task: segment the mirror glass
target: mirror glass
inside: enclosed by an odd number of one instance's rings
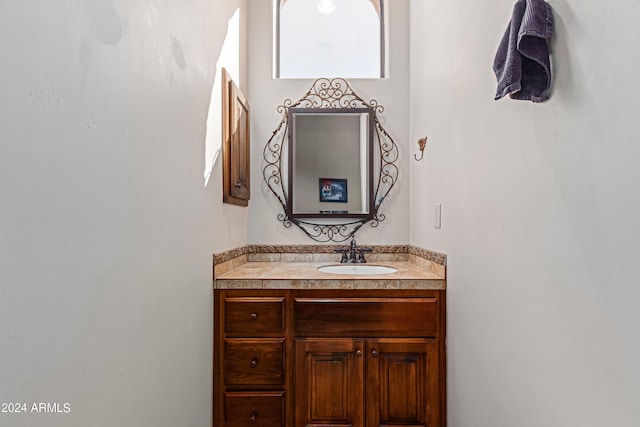
[[[289,108],[289,117],[289,196],[288,213],[293,218],[331,217],[336,218],[367,218],[373,213],[373,173],[372,168],[373,124],[371,108],[326,109],[320,108]]]

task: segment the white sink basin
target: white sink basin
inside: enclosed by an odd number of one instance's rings
[[[396,268],[378,265],[356,264],[342,264],[338,265],[331,265],[320,267],[318,267],[318,270],[325,273],[337,274],[360,275],[372,275],[387,274],[397,272]]]

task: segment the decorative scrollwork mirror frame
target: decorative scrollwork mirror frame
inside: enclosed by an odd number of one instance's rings
[[[399,172],[396,162],[398,158],[398,148],[394,141],[381,124],[378,116],[385,108],[373,99],[368,102],[355,93],[344,78],[321,78],[316,80],[306,94],[295,102],[288,98],[276,110],[282,114],[282,119],[265,146],[263,153],[265,164],[263,171],[263,176],[268,188],[275,196],[283,209],[283,213],[277,214],[277,218],[287,229],[296,224],[307,236],[318,242],[343,242],[349,240],[364,224],[368,223],[375,228],[386,218],[380,211],[380,206],[397,182]],[[376,154],[376,166],[379,172],[377,182],[374,182],[373,209],[366,218],[351,218],[333,219],[339,223],[329,223],[320,214],[317,218],[296,218],[288,214],[292,209],[287,209],[290,197],[284,184],[288,181],[283,175],[284,157],[283,150],[286,144],[290,130],[289,115],[289,108],[328,109],[345,109],[368,108],[372,109],[374,147],[380,150]]]

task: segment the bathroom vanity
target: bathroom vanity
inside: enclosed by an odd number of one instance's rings
[[[378,117],[385,109],[375,100],[366,101],[342,78],[318,78],[298,101],[286,100],[277,109],[283,116],[263,150],[263,182],[283,209],[276,217],[286,229],[295,226],[313,240],[328,245],[290,247],[276,246],[247,246],[214,256],[214,311],[213,426],[218,427],[258,426],[263,427],[381,427],[405,426],[446,427],[446,353],[445,342],[446,296],[445,255],[406,245],[357,248],[355,235],[366,223],[375,228],[387,217],[380,208],[398,180],[398,148]]]
[[[397,269],[391,274],[330,274],[317,269],[330,262],[245,262],[216,277],[214,293],[214,426],[417,426],[442,427],[446,425],[445,336],[446,283],[443,266],[424,260],[420,263],[404,261],[374,263]]]

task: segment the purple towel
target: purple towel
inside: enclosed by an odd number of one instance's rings
[[[515,4],[511,20],[499,45],[494,61],[493,67],[498,83],[495,99],[497,100],[508,94],[512,99],[529,100],[533,102],[542,102],[548,99],[551,83],[551,71],[548,42],[552,35],[553,20],[551,7],[543,0],[518,0]]]

